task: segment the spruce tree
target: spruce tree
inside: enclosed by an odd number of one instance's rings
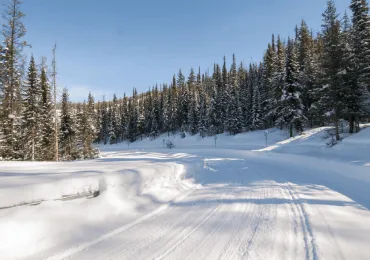
[[[302,19],[301,25],[299,29],[298,36],[298,49],[299,75],[299,82],[301,86],[301,93],[302,101],[304,108],[304,116],[310,117],[309,113],[309,109],[313,102],[311,94],[313,89],[316,85],[317,81],[316,79],[317,75],[316,71],[317,67],[315,67],[314,58],[313,39],[311,34],[305,21]],[[311,124],[312,126],[312,119],[310,119]]]
[[[54,160],[54,147],[55,149],[54,141],[55,143],[54,136],[55,138],[54,120],[58,120],[54,116],[53,106],[51,98],[50,85],[49,83],[45,66],[43,65],[41,69],[40,77],[41,97],[41,106],[40,104],[41,111],[41,115],[40,124],[42,140],[41,143],[41,152],[40,150],[42,160],[50,161]]]
[[[83,145],[82,154],[83,158],[87,159],[91,159],[96,157],[98,153],[98,151],[94,146],[93,144],[95,139],[96,139],[97,133],[95,126],[96,125],[95,118],[96,118],[95,111],[94,96],[90,93],[89,93],[87,102],[83,107],[83,115],[81,127],[82,129],[82,135]]]
[[[323,37],[324,41],[323,50],[323,55],[321,63],[323,73],[322,78],[322,87],[320,93],[320,98],[315,106],[321,107],[326,116],[327,117],[334,122],[336,133],[336,140],[340,140],[339,131],[339,120],[343,117],[342,112],[345,107],[345,95],[346,89],[343,81],[342,74],[344,70],[342,66],[343,57],[344,53],[341,44],[341,28],[340,23],[337,18],[338,16],[333,0],[327,2],[327,8],[323,15]]]
[[[23,49],[27,44],[23,39],[26,33],[26,29],[22,21],[25,15],[20,9],[21,4],[21,0],[11,0],[9,4],[7,5],[3,15],[5,20],[2,32],[5,47],[2,53],[2,67],[3,65],[1,81],[3,92],[1,123],[0,127],[1,135],[4,139],[3,143],[0,147],[0,157],[11,159],[19,159],[23,157],[23,145],[21,141],[22,132],[21,125],[21,81],[23,61],[22,53]]]
[[[60,142],[59,146],[60,150],[60,155],[63,160],[74,160],[79,158],[76,142],[76,133],[75,122],[73,121],[72,114],[71,105],[69,101],[69,95],[67,89],[64,89],[62,96],[61,111],[60,134]]]
[[[197,88],[199,99],[199,133],[202,138],[206,136],[208,129],[208,120],[207,113],[208,109],[207,98],[205,88],[206,83],[201,80],[200,77],[200,71],[199,71],[197,83]]]
[[[40,124],[42,121],[41,114],[42,110],[40,101],[41,95],[40,83],[38,79],[36,64],[33,56],[31,56],[30,62],[27,75],[27,79],[25,83],[25,91],[23,99],[24,107],[22,128],[23,130],[24,157],[25,160],[31,160],[33,161],[38,159],[38,153],[41,149],[41,131]]]
[[[233,61],[231,67],[229,79],[229,100],[227,112],[227,128],[230,134],[233,135],[240,133],[242,129],[243,124],[242,113],[240,101],[240,92],[238,79],[237,67],[236,62],[235,55],[233,55]]]
[[[280,124],[284,122],[277,121],[279,115],[278,114],[282,104],[281,98],[283,93],[283,86],[285,85],[286,73],[286,52],[285,47],[279,35],[278,34],[277,45],[276,67],[276,71],[272,74],[271,91],[271,99],[270,110],[268,114],[270,118],[274,120],[276,125],[282,128],[283,124]]]
[[[350,7],[353,13],[352,20],[352,24],[353,28],[351,41],[352,47],[348,56],[348,62],[349,66],[348,69],[349,77],[351,82],[350,87],[350,93],[348,96],[348,105],[350,116],[350,126],[351,132],[354,127],[357,133],[359,130],[359,122],[361,115],[368,115],[370,110],[369,103],[370,79],[370,26],[369,7],[366,0],[352,0]]]
[[[299,66],[298,59],[296,53],[294,41],[289,39],[287,49],[286,74],[285,82],[281,99],[281,105],[279,109],[278,117],[277,122],[278,125],[285,125],[289,127],[290,137],[294,136],[293,135],[293,127],[295,127],[296,131],[299,132],[303,131],[303,124],[306,119],[303,114],[303,107],[300,90],[301,88],[299,84]]]
[[[136,141],[138,134],[138,128],[137,130],[138,124],[138,116],[137,95],[137,91],[134,87],[133,91],[133,95],[129,100],[128,109],[128,113],[129,117],[127,131],[127,136],[129,141],[132,142]]]
[[[262,103],[263,115],[266,126],[272,126],[274,121],[274,114],[270,112],[273,108],[274,101],[273,94],[274,85],[273,87],[273,77],[277,70],[277,54],[275,49],[274,34],[272,38],[273,39],[271,44],[268,44],[268,47],[264,57],[263,68],[263,84],[265,91]]]

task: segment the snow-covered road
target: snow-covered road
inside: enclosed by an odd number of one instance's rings
[[[201,187],[183,191],[181,196],[140,217],[113,230],[56,254],[45,257],[49,260],[70,259],[109,260],[138,259],[333,259],[369,259],[370,229],[370,177],[368,168],[301,156],[225,150],[184,151],[187,155],[186,160],[202,161],[202,169],[193,173],[194,182],[201,183]],[[176,154],[163,156],[161,164],[184,162],[184,157],[179,158]],[[142,153],[134,160],[154,160],[151,154]],[[106,155],[119,160],[120,152]],[[124,152],[121,159],[130,160]]]

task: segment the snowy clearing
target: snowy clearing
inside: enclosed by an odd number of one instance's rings
[[[176,147],[170,152],[161,147],[163,137],[151,142],[146,140],[131,145],[132,151],[127,151],[127,145],[105,146],[101,159],[66,163],[38,163],[0,162],[0,207],[13,207],[0,210],[0,259],[45,259],[49,260],[70,259],[263,259],[368,259],[368,246],[370,242],[370,127],[356,135],[350,136],[333,148],[325,148],[326,139],[322,137],[323,129],[314,129],[297,138],[285,140],[286,133],[278,130],[270,130],[269,147],[265,148],[263,131],[243,134],[233,137],[223,135],[218,138],[218,149],[212,148],[213,138],[199,140],[195,137],[174,138]],[[59,200],[65,196],[92,194],[98,190],[98,196],[76,196],[69,200]],[[18,205],[40,201],[38,205]]]

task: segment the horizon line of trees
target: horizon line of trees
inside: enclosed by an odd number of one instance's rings
[[[0,47],[0,159],[13,160],[69,160],[95,158],[98,152],[93,143],[113,144],[126,141],[133,142],[144,137],[157,138],[161,133],[173,134],[179,130],[184,137],[186,132],[203,137],[227,132],[232,135],[247,131],[259,130],[274,127],[288,130],[292,136],[303,131],[303,127],[334,125],[336,130],[336,139],[340,140],[339,123],[341,119],[348,120],[350,133],[360,131],[360,121],[370,120],[370,28],[369,7],[366,0],[350,0],[351,19],[347,14],[339,18],[333,0],[327,1],[327,7],[323,15],[322,30],[315,35],[303,20],[295,29],[295,37],[284,40],[279,36],[273,35],[261,63],[237,64],[235,54],[229,68],[225,56],[222,64],[215,64],[211,74],[191,69],[187,78],[180,69],[169,84],[156,85],[146,92],[140,93],[134,88],[131,96],[120,98],[114,95],[113,100],[95,103],[92,94],[88,95],[87,103],[70,103],[68,89],[64,89],[57,114],[56,106],[57,100],[52,97],[46,62],[37,65],[32,56],[27,67],[22,49],[29,44],[23,40],[26,30],[22,20],[24,15],[20,10],[21,0],[11,0],[4,13],[5,21],[2,32],[4,40]]]
[[[370,22],[368,4],[366,0],[352,0],[350,4],[351,18],[346,13],[340,19],[333,0],[329,0],[322,16],[322,30],[314,35],[304,20],[295,29],[295,38],[285,41],[279,36],[272,35],[272,41],[268,44],[262,63],[238,64],[234,55],[229,69],[225,57],[222,65],[214,64],[213,74],[197,72],[191,69],[187,79],[181,70],[174,76],[170,84],[156,85],[146,92],[139,94],[134,87],[131,97],[118,98],[114,94],[113,101],[98,102],[95,110],[96,126],[98,130],[96,143],[113,144],[125,141],[132,142],[144,137],[156,138],[163,133],[188,132],[193,135],[198,134],[202,137],[228,132],[233,135],[243,132],[276,127],[288,129],[291,135],[302,132],[304,126],[315,126],[334,125],[336,130],[336,139],[340,140],[339,123],[342,118],[348,121],[350,133],[359,132],[361,120],[369,120],[370,110],[369,102],[370,80]]]

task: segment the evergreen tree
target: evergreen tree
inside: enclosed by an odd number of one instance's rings
[[[45,66],[43,65],[41,69],[40,77],[41,97],[41,103],[40,107],[41,109],[41,118],[40,122],[41,134],[42,139],[41,142],[40,158],[43,160],[51,161],[55,159],[54,156],[55,153],[54,136],[55,131],[54,126],[54,120],[58,120],[54,116],[53,106],[51,98],[50,87]]]
[[[128,116],[128,99],[126,96],[126,94],[124,94],[120,108],[120,140],[122,141],[126,139],[127,138],[127,134]],[[144,129],[144,125],[140,126]]]
[[[273,84],[273,77],[277,70],[277,54],[275,49],[274,34],[272,38],[272,43],[268,45],[267,51],[264,57],[263,80],[263,84],[265,91],[263,98],[262,104],[263,112],[264,119],[266,126],[272,126],[274,121],[274,113],[270,113],[273,108],[274,101],[273,94],[274,87]]]
[[[350,50],[347,49],[348,78],[350,82],[349,86],[349,94],[347,98],[347,102],[350,115],[350,127],[351,133],[355,127],[357,133],[359,130],[359,122],[361,115],[368,114],[370,110],[369,103],[370,79],[370,26],[369,7],[366,0],[352,0],[350,7],[353,13],[352,20],[352,25],[353,27],[351,41],[352,46]]]
[[[338,16],[333,0],[327,2],[327,8],[323,15],[323,36],[324,42],[323,51],[323,55],[321,63],[323,73],[322,78],[322,87],[320,93],[320,98],[317,103],[317,106],[321,107],[325,113],[326,117],[333,120],[336,131],[336,139],[340,140],[339,131],[339,121],[342,116],[342,111],[345,107],[345,85],[343,82],[342,74],[344,70],[342,66],[342,62],[344,53],[341,44],[341,32],[340,23],[337,18]]]
[[[270,110],[268,116],[274,120],[277,126],[283,126],[281,121],[277,121],[279,110],[281,110],[282,102],[281,98],[283,93],[283,86],[285,85],[286,73],[286,54],[285,47],[279,35],[277,41],[277,47],[276,66],[276,70],[272,76],[272,80],[271,99]]]
[[[200,78],[200,72],[199,70],[197,85],[199,100],[199,133],[202,138],[204,138],[205,137],[208,130],[208,123],[207,110],[208,112],[207,98],[205,88],[205,79],[203,82]]]
[[[110,118],[110,123],[111,121],[110,128],[110,136],[109,141],[110,139],[110,144],[115,144],[119,142],[120,133],[121,129],[120,125],[119,108],[118,100],[116,95],[114,93],[112,103],[109,110]]]
[[[4,158],[13,159],[19,159],[23,157],[23,145],[21,141],[22,132],[21,125],[21,81],[23,61],[22,52],[23,48],[28,44],[22,40],[26,33],[26,30],[22,20],[25,14],[20,11],[21,0],[11,0],[4,12],[4,16],[5,22],[3,26],[2,35],[3,33],[5,47],[2,53],[2,72],[1,83],[3,91],[1,123],[0,127],[1,135],[4,139],[1,146],[0,156]]]
[[[239,86],[237,69],[235,55],[233,55],[233,61],[231,67],[229,81],[229,98],[228,109],[227,128],[230,134],[233,135],[240,133],[242,130],[243,122],[241,106],[240,105],[240,91]]]
[[[198,133],[199,129],[198,130],[199,118],[199,108],[196,95],[195,88],[196,87],[192,87],[192,92],[190,98],[189,114],[188,117],[189,121],[189,125],[188,129],[191,134],[194,135]]]
[[[296,55],[295,46],[294,41],[289,39],[287,49],[286,74],[285,84],[283,88],[283,93],[281,99],[281,106],[279,110],[279,116],[277,120],[277,125],[288,125],[290,132],[290,137],[294,136],[293,135],[293,126],[295,126],[296,131],[300,132],[303,131],[303,124],[306,119],[303,114],[303,107],[301,99],[300,87],[299,82],[299,66],[298,59]]]
[[[248,74],[244,67],[243,63],[242,62],[239,67],[238,74],[239,87],[240,97],[239,96],[240,101],[240,105],[242,121],[242,125],[243,131],[245,131],[247,127],[248,117],[248,112],[249,114],[248,107],[247,93],[248,91]]]
[[[63,160],[74,160],[79,158],[76,142],[76,132],[74,123],[72,116],[71,105],[69,101],[69,95],[67,89],[64,89],[62,96],[61,111],[60,134],[60,142],[59,146],[60,150],[60,155]]]
[[[214,69],[211,89],[210,92],[211,92],[210,97],[210,105],[208,110],[209,130],[211,135],[222,133],[223,130],[222,113],[221,107],[224,102],[223,88],[222,79],[220,68],[218,64],[215,64]]]
[[[40,83],[38,79],[37,70],[34,58],[32,55],[30,62],[28,70],[27,79],[25,86],[26,90],[25,90],[23,103],[24,103],[23,121],[22,126],[23,131],[24,155],[24,160],[33,160],[39,159],[37,152],[41,150],[41,132],[40,125],[42,108],[40,106],[40,98],[41,94]]]
[[[96,138],[97,132],[95,126],[96,125],[95,120],[95,112],[94,99],[93,95],[89,92],[88,98],[88,102],[83,104],[79,127],[80,129],[79,133],[80,135],[79,139],[82,141],[82,149],[81,154],[82,158],[87,159],[91,159],[97,157],[98,151],[93,145],[93,143]]]
[[[298,51],[299,73],[299,82],[301,86],[301,96],[304,109],[304,115],[310,117],[309,113],[309,109],[312,105],[313,101],[311,94],[317,82],[317,72],[316,74],[317,67],[315,66],[314,59],[313,39],[307,25],[303,19],[301,25],[299,29],[298,36]],[[309,120],[312,121],[312,119]]]
[[[138,116],[137,97],[137,91],[135,88],[133,91],[133,96],[129,99],[128,110],[129,119],[128,123],[127,132],[127,137],[130,142],[135,142],[138,135],[138,128],[137,130],[138,124]]]

